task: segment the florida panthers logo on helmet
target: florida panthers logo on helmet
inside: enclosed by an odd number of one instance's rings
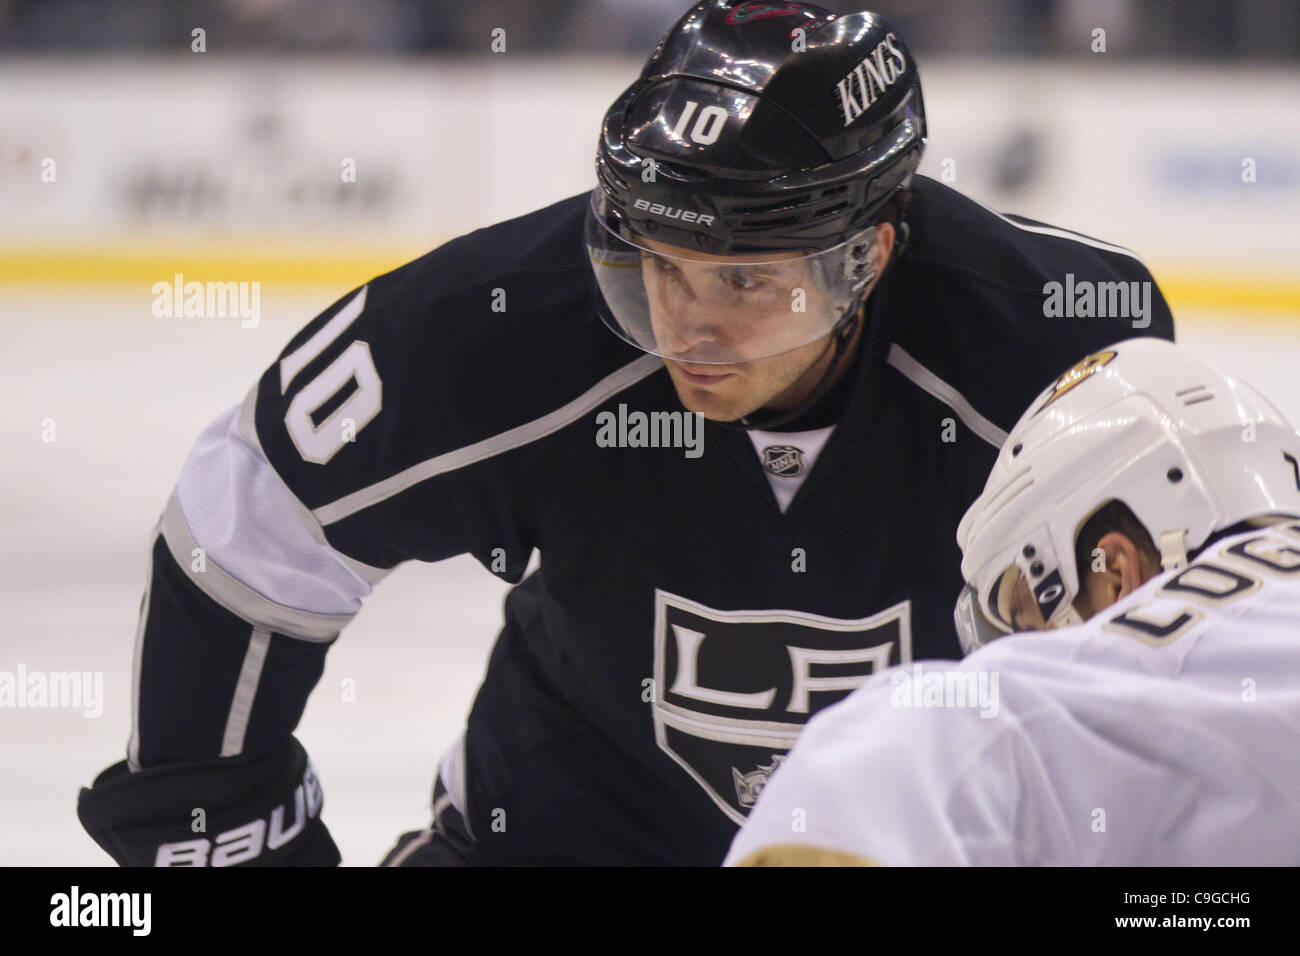
[[[1050,389],[1050,394],[1037,410],[1039,412],[1099,371],[1118,356],[1114,349],[1094,353],[1081,360],[1060,376]]]

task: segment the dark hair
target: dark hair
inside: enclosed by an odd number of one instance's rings
[[[1113,531],[1121,532],[1134,543],[1140,553],[1144,553],[1158,564],[1160,560],[1160,554],[1150,534],[1128,507],[1117,499],[1111,499],[1085,521],[1077,533],[1075,547],[1076,572],[1081,586],[1087,570],[1091,565],[1092,554],[1102,537]]]

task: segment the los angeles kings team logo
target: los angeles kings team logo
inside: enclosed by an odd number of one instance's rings
[[[656,588],[653,721],[658,745],[706,791],[722,812],[740,825],[812,714],[840,700],[881,668],[911,661],[910,601],[904,601],[867,618],[842,619],[789,610],[720,611]]]

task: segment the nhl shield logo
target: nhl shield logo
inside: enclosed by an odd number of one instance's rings
[[[763,467],[769,472],[780,477],[797,477],[803,474],[805,469],[805,463],[802,450],[794,446],[788,445],[775,445],[764,448],[762,454]]]
[[[656,588],[653,720],[657,745],[693,779],[729,819],[740,825],[812,714],[843,699],[870,676],[889,665],[911,662],[910,601],[903,601],[867,618],[843,619],[790,610],[720,611]]]

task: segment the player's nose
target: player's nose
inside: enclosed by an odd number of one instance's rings
[[[679,295],[665,302],[659,318],[660,333],[664,340],[659,343],[676,354],[684,354],[699,347],[718,343],[720,339],[720,324],[699,300]]]

